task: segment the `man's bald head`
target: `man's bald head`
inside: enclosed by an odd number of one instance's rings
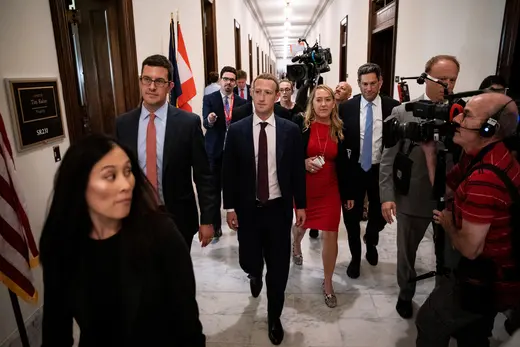
[[[468,106],[475,110],[475,114],[480,118],[483,125],[490,117],[495,117],[498,122],[498,128],[495,137],[503,139],[513,135],[516,131],[518,120],[518,110],[517,106],[513,100],[505,94],[497,93],[485,93],[474,97],[468,102]]]
[[[337,86],[335,90],[335,99],[337,103],[340,103],[347,100],[351,97],[352,92],[352,88],[347,82],[343,81],[337,85]]]

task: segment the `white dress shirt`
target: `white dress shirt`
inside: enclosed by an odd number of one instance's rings
[[[380,96],[378,95],[372,103],[373,119],[373,124],[372,151],[372,164],[379,164],[381,160],[382,148],[383,125],[382,106],[382,101]],[[361,95],[360,108],[360,153],[359,160],[360,164],[363,153],[363,146],[365,131],[367,115],[368,101]]]
[[[267,137],[268,163],[269,196],[269,200],[275,199],[281,197],[281,193],[278,181],[277,174],[276,149],[276,125],[274,113],[266,120],[268,124],[265,129]],[[253,116],[253,135],[256,169],[258,170],[258,156],[259,138],[261,127],[260,123],[264,122],[255,114]],[[258,171],[257,175],[258,178]]]

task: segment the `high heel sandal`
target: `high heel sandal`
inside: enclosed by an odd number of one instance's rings
[[[337,299],[334,293],[330,294],[327,294],[325,290],[325,282],[323,281],[322,285],[322,289],[324,297],[325,304],[330,308],[333,308],[337,306]]]
[[[303,256],[300,252],[300,254],[296,254],[295,251],[295,242],[298,238],[299,241],[299,231],[297,227],[295,226],[293,226],[292,231],[293,236],[292,251],[292,259],[295,265],[302,265],[303,263]],[[301,248],[300,251],[301,253]]]

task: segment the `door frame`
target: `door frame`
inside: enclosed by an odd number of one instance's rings
[[[78,89],[78,80],[71,37],[70,36],[67,0],[49,0],[60,76],[61,82],[70,143],[73,144],[83,136],[83,123],[81,115],[86,114],[80,105]],[[127,110],[137,107],[140,99],[138,80],[139,73],[138,69],[132,0],[117,0],[118,8],[119,39],[122,64],[122,75],[125,88],[125,106]]]
[[[394,0],[395,4],[395,18],[393,26],[392,58],[390,75],[392,76],[390,81],[384,81],[384,83],[389,83],[393,86],[390,89],[390,93],[389,97],[393,97],[395,88],[394,85],[395,72],[396,58],[397,36],[398,28],[399,4],[399,0]],[[373,6],[374,6],[373,1],[370,1],[369,6],[368,30],[367,55],[367,61],[370,62],[371,58],[372,41],[372,37],[374,29]]]

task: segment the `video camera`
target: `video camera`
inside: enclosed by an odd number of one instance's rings
[[[401,122],[397,119],[392,119],[384,123],[383,128],[383,141],[385,147],[393,147],[401,140],[408,139],[414,142],[427,142],[433,140],[438,140],[442,137],[451,143],[454,132],[452,121],[454,117],[463,112],[465,101],[461,98],[477,95],[483,93],[483,91],[473,91],[454,94],[449,93],[447,84],[424,73],[417,77],[403,77],[399,83],[398,88],[401,101],[405,102],[410,100],[406,79],[416,79],[418,84],[424,84],[425,80],[429,80],[444,87],[444,98],[446,102],[443,104],[434,103],[427,100],[421,100],[413,102],[407,102],[404,109],[408,112],[412,112],[414,117],[418,118],[418,121]]]
[[[302,53],[292,58],[292,62],[297,64],[287,65],[287,78],[297,84],[316,85],[318,85],[319,77],[321,73],[325,73],[330,71],[330,65],[332,62],[332,56],[330,52],[330,48],[323,48],[316,42],[311,48],[305,39],[299,39],[298,43],[305,42],[306,47]]]

